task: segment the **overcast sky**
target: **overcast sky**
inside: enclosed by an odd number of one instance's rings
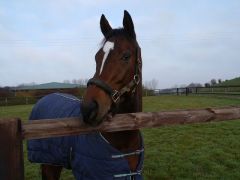
[[[240,76],[240,0],[160,0],[156,1],[124,0],[41,0],[18,1],[0,0],[0,86],[12,86],[20,84],[33,82],[40,83],[68,80],[92,77],[95,70],[95,63],[94,58],[95,54],[100,47],[100,43],[103,37],[100,31],[99,22],[101,14],[105,15],[113,27],[121,27],[124,9],[128,10],[134,21],[137,38],[142,49],[143,67],[143,81],[148,81],[154,78],[158,80],[158,88],[166,88],[193,82],[205,83],[213,78],[224,80]]]

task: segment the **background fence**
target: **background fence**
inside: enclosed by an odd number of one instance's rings
[[[159,95],[170,94],[181,95],[198,94],[205,95],[203,94],[210,95],[236,95],[240,96],[240,86],[213,86],[211,87],[189,87],[179,88],[161,89],[156,89],[148,91],[148,93],[145,92],[145,95]]]
[[[148,89],[143,89],[143,96],[150,96],[167,95],[165,94],[174,95],[213,95],[236,96],[240,96],[240,86],[215,86],[211,87],[189,87],[179,88],[159,89],[150,90]],[[41,98],[45,95],[49,93],[53,93],[55,91],[48,91],[44,90],[44,94],[40,96],[19,96],[1,97],[0,95],[0,106],[20,105],[27,104],[34,104]],[[81,93],[77,93],[80,96],[76,96],[81,99],[83,94],[82,90]],[[71,92],[71,89],[67,91]],[[74,90],[77,88],[73,89]],[[39,93],[41,92],[40,90]]]
[[[36,96],[32,97],[31,96],[27,97],[0,97],[0,106],[7,106],[16,105],[20,105],[35,104],[38,100],[42,98],[44,96]],[[81,96],[76,96],[80,99],[83,97]]]
[[[0,106],[4,106],[17,105],[30,104],[34,104],[43,96],[40,96],[36,97],[0,97]]]

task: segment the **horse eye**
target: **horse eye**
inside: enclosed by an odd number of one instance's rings
[[[132,54],[128,51],[126,52],[124,52],[123,55],[121,59],[125,61],[128,61],[130,59],[131,55]]]

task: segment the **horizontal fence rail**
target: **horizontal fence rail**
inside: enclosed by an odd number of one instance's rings
[[[144,112],[124,114],[118,114],[113,117],[106,120],[100,126],[96,127],[91,127],[83,123],[80,118],[66,118],[54,120],[37,120],[26,123],[22,125],[22,137],[25,139],[33,139],[53,137],[82,134],[99,131],[102,132],[110,132],[128,130],[132,130],[136,129],[145,128],[160,127],[165,125],[197,123],[215,121],[219,121],[236,119],[240,119],[240,107],[231,107],[227,108],[213,108],[190,110],[162,111],[163,112]]]

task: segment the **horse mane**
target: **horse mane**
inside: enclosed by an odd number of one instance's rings
[[[136,41],[136,37],[135,33],[133,37],[129,35],[129,33],[123,28],[116,28],[118,29],[113,29],[106,35],[102,41],[101,45],[102,43],[102,45],[107,41],[108,41],[109,38],[118,36],[122,36],[126,37],[130,40]]]

